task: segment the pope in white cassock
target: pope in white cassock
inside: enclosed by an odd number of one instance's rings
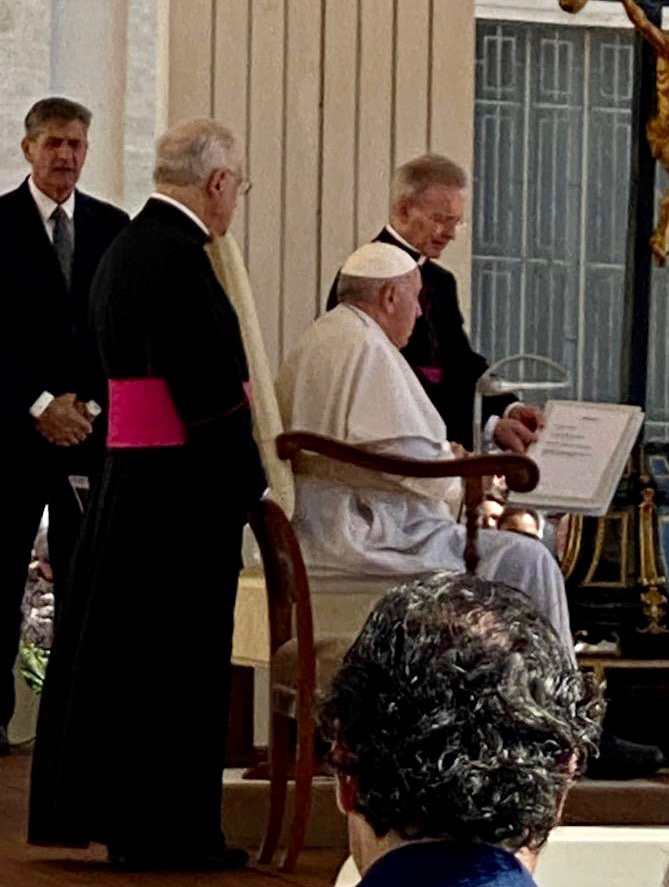
[[[399,350],[407,343],[419,312],[420,273],[414,259],[396,246],[375,242],[358,248],[343,265],[338,286],[339,307],[315,320],[280,369],[277,390],[285,430],[316,432],[376,452],[414,458],[454,458],[444,423]],[[317,456],[304,456],[296,466],[296,501],[294,522],[314,591],[337,588],[352,591],[369,587],[369,582],[391,585],[410,577],[438,570],[462,571],[465,529],[454,520],[448,505],[460,499],[460,479],[421,479],[399,478],[341,465]],[[495,529],[479,532],[480,576],[504,582],[525,591],[550,621],[570,650],[572,643],[562,573],[549,551],[538,541]]]

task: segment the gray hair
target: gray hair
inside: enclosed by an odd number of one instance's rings
[[[348,302],[348,303],[361,301],[366,302],[373,302],[376,298],[382,286],[387,283],[387,279],[379,278],[371,278],[349,275],[340,272],[337,283],[337,303]]]
[[[81,121],[87,130],[90,125],[92,118],[92,114],[90,110],[81,104],[63,97],[50,97],[38,101],[29,110],[24,121],[26,138],[35,139],[46,125],[53,120],[59,120],[69,122],[75,120]]]
[[[180,123],[166,132],[158,141],[153,175],[156,184],[181,186],[194,185],[205,185],[214,170],[226,168],[230,169],[238,165],[238,139],[233,131],[214,120],[203,118]]]
[[[320,712],[323,736],[333,743],[332,761],[336,771],[356,780],[356,809],[380,837],[394,831],[405,839],[436,838],[485,842],[511,850],[540,848],[557,821],[562,799],[598,740],[603,709],[601,690],[591,678],[580,673],[551,626],[520,591],[479,577],[441,573],[412,582],[389,592],[378,602],[346,656]]]
[[[393,174],[390,191],[390,204],[391,208],[395,207],[400,200],[408,198],[415,198],[419,196],[429,187],[435,184],[464,189],[468,187],[468,178],[466,172],[456,163],[443,155],[431,153],[422,155],[398,167]]]

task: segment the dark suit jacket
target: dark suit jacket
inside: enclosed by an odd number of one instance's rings
[[[417,320],[411,339],[402,352],[414,370],[426,392],[446,423],[449,438],[471,449],[475,383],[488,367],[487,359],[473,350],[465,331],[463,318],[459,309],[456,282],[453,274],[431,260],[427,260],[420,267],[423,284],[421,296],[422,316]],[[511,395],[483,398],[482,413],[484,425],[491,415],[502,415],[507,406],[518,399]],[[398,242],[385,227],[374,240],[398,246],[418,261],[419,253]],[[328,299],[328,310],[336,305],[336,279]],[[425,369],[437,371],[442,377],[437,381],[433,381],[435,373],[427,374]]]
[[[76,191],[74,214],[75,251],[73,261],[72,292],[68,294],[59,263],[26,180],[18,189],[0,196],[0,414],[5,444],[34,455],[45,452],[45,445],[28,410],[44,390],[56,396],[72,391],[85,401],[92,398],[104,406],[106,390],[88,321],[88,299],[90,284],[102,254],[128,220],[127,214],[111,205]],[[80,448],[85,453],[90,446],[68,448],[68,462]],[[94,424],[95,437],[101,436],[102,424],[99,417]]]
[[[466,843],[451,841],[437,841],[405,845],[384,855],[370,867],[358,887],[406,887],[411,884],[420,887],[537,887],[535,882],[524,867],[509,853],[484,844]]]

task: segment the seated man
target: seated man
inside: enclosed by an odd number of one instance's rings
[[[576,669],[551,627],[516,590],[472,576],[435,576],[406,585],[382,597],[347,655],[321,711],[322,730],[332,744],[331,759],[336,772],[338,801],[347,818],[351,854],[363,877],[360,887],[389,887],[412,884],[428,887],[530,887],[538,852],[559,820],[568,788],[596,742],[603,707],[599,689]]]
[[[339,306],[312,324],[279,372],[278,396],[285,429],[319,433],[378,452],[425,459],[453,457],[445,424],[399,349],[408,340],[419,312],[420,275],[415,261],[407,253],[392,245],[376,242],[362,246],[344,263],[338,285]],[[315,592],[337,577],[349,577],[362,589],[365,577],[390,584],[399,576],[415,576],[438,570],[462,571],[465,529],[455,521],[446,502],[460,497],[460,479],[417,480],[398,478],[341,465],[317,456],[303,458],[296,467],[296,501],[294,522]],[[562,575],[550,552],[538,542],[515,534],[484,530],[479,533],[480,574],[526,591],[555,628],[569,650],[573,649]]]

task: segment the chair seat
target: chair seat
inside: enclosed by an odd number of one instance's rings
[[[291,638],[276,651],[271,661],[271,706],[273,711],[289,717],[295,717],[296,711],[298,675],[297,671],[298,653],[297,638]],[[324,633],[313,636],[316,662],[316,693],[320,695],[326,691],[339,668],[344,656],[353,642],[355,635],[331,634]]]

